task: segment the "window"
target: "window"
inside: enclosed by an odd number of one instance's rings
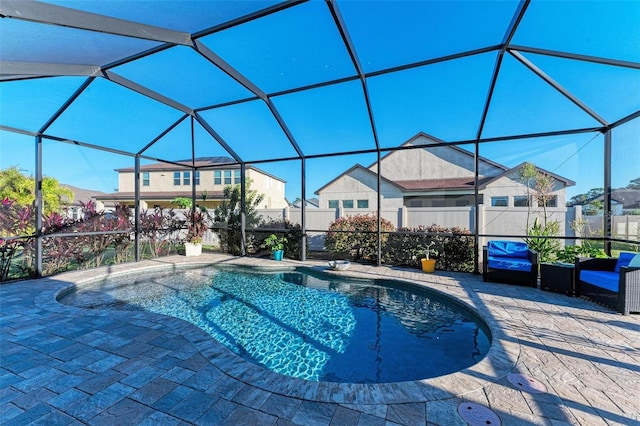
[[[343,208],[353,208],[353,204],[354,206],[353,200],[343,200],[342,203]]]
[[[557,207],[557,196],[555,195],[551,196],[546,196],[548,197],[546,200],[546,207]],[[540,203],[544,203],[544,200],[539,200]]]
[[[194,179],[195,185],[200,185],[200,171],[195,171],[194,174]]]
[[[328,208],[330,208],[337,209],[339,206],[339,201],[337,200],[329,200],[328,203]]]
[[[530,204],[530,198],[527,196],[514,196],[514,206],[517,207],[528,207]]]
[[[240,170],[234,170],[234,184],[240,184],[241,182],[241,175]]]
[[[231,185],[232,183],[232,177],[231,179],[232,174],[231,170],[225,170],[224,173],[224,184],[227,185]]]
[[[150,177],[149,172],[143,172],[142,174],[143,186],[149,186],[150,184]]]
[[[214,171],[214,185],[221,185],[222,183],[222,172],[218,170],[216,171]]]
[[[508,197],[504,196],[502,197],[491,197],[491,206],[494,207],[507,207],[508,205]]]
[[[357,208],[360,208],[365,209],[369,208],[369,200],[357,200]]]
[[[183,185],[191,185],[191,176],[190,172],[185,171],[184,173],[183,171]]]
[[[179,186],[181,182],[181,179],[180,172],[174,172],[173,176],[174,186]]]

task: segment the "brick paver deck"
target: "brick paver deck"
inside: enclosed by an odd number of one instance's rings
[[[54,277],[0,285],[0,424],[90,425],[170,425],[174,424],[231,425],[465,425],[457,410],[464,401],[491,408],[504,425],[640,425],[640,315],[623,316],[591,302],[525,287],[488,283],[471,274],[437,272],[433,275],[411,270],[353,265],[347,274],[408,280],[453,295],[474,307],[490,326],[494,338],[491,350],[482,362],[464,371],[424,381],[377,385],[360,385],[308,382],[274,374],[238,358],[196,327],[180,320],[145,312],[87,310],[58,304],[55,297],[72,283],[124,271],[199,262],[216,262],[286,266],[301,266],[302,262],[276,262],[207,254],[197,259],[178,257],[62,274]],[[509,373],[522,373],[544,384],[548,392],[533,393],[508,381]],[[324,269],[324,263],[304,262],[309,265]]]

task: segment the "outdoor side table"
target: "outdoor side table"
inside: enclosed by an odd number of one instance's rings
[[[569,263],[542,263],[540,266],[540,286],[542,290],[550,291],[567,294],[569,296],[575,296],[574,265]]]

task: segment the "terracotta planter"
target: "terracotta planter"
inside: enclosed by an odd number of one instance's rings
[[[421,264],[423,272],[428,273],[433,273],[435,270],[435,266],[436,260],[434,259],[428,259],[424,258],[422,259],[421,260]]]
[[[186,242],[185,244],[184,242],[185,250],[185,256],[189,257],[200,256],[202,251],[202,244],[200,243],[195,244]]]

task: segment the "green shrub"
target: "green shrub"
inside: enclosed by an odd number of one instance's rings
[[[389,234],[387,243],[383,248],[383,262],[391,264],[419,267],[421,258],[425,257],[425,247],[429,247],[430,257],[436,259],[436,268],[441,270],[473,272],[474,268],[474,240],[471,231],[457,227],[451,228],[441,227],[435,224],[428,227],[422,225],[416,228],[402,228],[395,232]]]
[[[331,223],[325,241],[325,246],[333,258],[349,258],[352,260],[377,261],[378,243],[377,227],[378,221],[377,215],[353,215],[355,216],[342,217]],[[381,219],[382,240],[381,245],[386,245],[388,237],[387,232],[394,231],[394,225],[386,219]]]
[[[301,225],[293,223],[285,219],[277,219],[279,220],[269,219],[271,220],[261,222],[257,227],[247,231],[247,253],[254,255],[260,253],[260,247],[264,245],[264,241],[272,234],[286,238],[284,245],[284,255],[286,258],[300,260],[300,254],[302,235]],[[309,248],[307,241],[307,252]]]
[[[576,257],[605,257],[604,252],[600,249],[586,241],[579,245],[568,245],[563,248],[556,251],[555,256],[557,261],[568,263],[574,263]]]

